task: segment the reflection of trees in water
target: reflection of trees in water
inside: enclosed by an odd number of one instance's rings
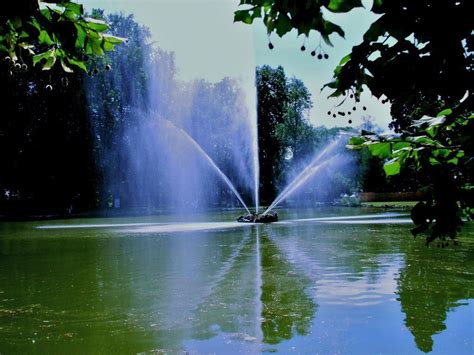
[[[287,339],[291,339],[295,332],[299,335],[308,335],[310,328],[312,319],[316,309],[316,305],[305,290],[310,284],[310,280],[304,276],[298,274],[292,265],[282,257],[277,247],[266,235],[261,235],[261,242],[262,284],[262,322],[263,342],[269,344],[275,344]]]
[[[433,335],[441,332],[446,329],[445,321],[449,311],[462,304],[460,300],[474,298],[474,250],[472,245],[463,245],[458,248],[451,248],[451,250],[441,250],[433,248],[427,248],[416,242],[412,243],[406,242],[406,259],[405,266],[401,269],[398,284],[398,292],[402,310],[406,315],[405,324],[414,336],[417,347],[424,352],[430,352],[433,347]]]
[[[384,225],[362,226],[353,226],[351,232],[339,225],[318,226],[310,225],[300,225],[296,227],[283,227],[273,230],[272,238],[291,260],[304,267],[307,275],[322,273],[319,278],[331,281],[331,270],[337,270],[334,282],[341,282],[356,293],[361,285],[355,283],[362,275],[367,284],[379,286],[382,278],[388,272],[387,268],[398,263],[399,257],[402,261],[397,287],[402,310],[406,314],[405,324],[414,336],[417,347],[423,351],[430,351],[433,347],[432,336],[446,329],[447,312],[462,304],[462,300],[474,298],[474,244],[466,239],[460,246],[447,249],[427,248],[420,241],[402,238],[409,230],[405,227]],[[324,295],[325,291],[321,286],[318,290],[318,296]],[[308,238],[316,233],[318,238]],[[335,296],[329,292],[330,298]]]

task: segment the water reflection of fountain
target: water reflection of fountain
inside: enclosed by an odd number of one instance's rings
[[[263,344],[262,316],[263,318],[262,293],[262,284],[263,286],[262,277],[261,250],[260,245],[260,229],[257,225],[255,229],[256,233],[256,280],[255,278],[256,296],[256,331],[255,330],[257,344]]]

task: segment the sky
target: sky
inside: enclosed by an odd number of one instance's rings
[[[154,42],[162,49],[175,52],[179,78],[183,80],[204,79],[212,82],[216,82],[227,76],[236,78],[247,84],[253,78],[255,66],[267,64],[273,67],[281,65],[289,77],[295,76],[303,81],[311,93],[314,106],[310,113],[310,121],[316,126],[325,125],[329,127],[348,125],[348,116],[335,118],[328,116],[327,111],[349,111],[354,104],[348,102],[339,108],[334,108],[342,99],[326,99],[330,93],[329,89],[321,90],[324,84],[331,81],[333,70],[344,55],[348,54],[353,46],[361,42],[363,33],[376,18],[370,11],[371,1],[363,1],[365,8],[353,10],[348,14],[328,14],[328,19],[332,19],[344,29],[347,38],[331,37],[335,47],[322,46],[324,50],[330,57],[326,60],[318,60],[310,55],[311,50],[319,45],[319,37],[314,34],[305,42],[306,51],[301,53],[300,48],[303,43],[303,37],[297,37],[296,32],[291,32],[280,39],[275,33],[271,37],[271,42],[275,45],[273,50],[268,49],[268,38],[264,25],[258,21],[252,25],[233,23],[233,13],[238,7],[239,0],[81,0],[87,9],[102,8],[108,13],[121,12],[125,14],[133,14],[138,22],[150,28]],[[362,116],[372,116],[377,124],[385,129],[390,121],[389,106],[382,104],[368,93],[364,93],[358,111],[350,117],[355,128],[362,122]],[[361,106],[366,106],[368,111],[362,111]]]

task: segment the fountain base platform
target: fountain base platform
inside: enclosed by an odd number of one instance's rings
[[[243,215],[238,218],[237,221],[243,223],[268,223],[277,222],[278,220],[278,216],[276,212],[267,212],[269,213],[260,214],[252,213]]]

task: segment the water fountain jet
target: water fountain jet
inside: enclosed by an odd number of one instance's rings
[[[331,153],[334,153],[334,151],[340,142],[342,137],[338,137],[340,138],[336,139],[328,145],[304,168],[283,190],[265,211],[262,215],[268,214],[280,203],[292,194],[299,188],[303,185],[313,176],[324,167],[334,161],[338,155],[333,156],[325,160],[321,161],[324,157]]]
[[[175,125],[170,121],[165,119],[159,118],[158,121],[164,123],[167,127],[171,128],[177,132],[189,142],[201,155],[206,161],[209,164],[235,195],[248,214],[252,214],[249,209],[243,200],[241,196],[235,187],[230,180],[222,171],[217,165],[214,161],[202,148],[186,131],[180,128]]]

